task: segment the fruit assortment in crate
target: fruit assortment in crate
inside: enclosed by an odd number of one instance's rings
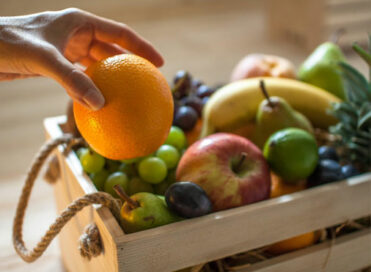
[[[332,206],[341,203],[336,194],[346,197],[347,205],[371,204],[363,191],[370,184],[371,156],[371,83],[347,62],[337,45],[327,43],[318,47],[301,67],[296,78],[293,65],[287,60],[274,56],[255,54],[247,56],[236,66],[230,83],[218,86],[209,86],[185,71],[177,72],[169,89],[160,73],[143,59],[132,56],[123,55],[104,60],[89,68],[87,73],[101,89],[106,99],[107,107],[97,112],[89,111],[76,103],[69,111],[66,129],[82,137],[87,141],[74,149],[88,183],[92,183],[98,191],[103,191],[122,202],[118,224],[122,227],[123,235],[116,239],[118,249],[148,253],[157,241],[169,237],[167,242],[174,246],[176,241],[193,241],[194,245],[178,245],[179,255],[157,244],[165,252],[145,257],[152,261],[130,256],[132,262],[124,256],[125,252],[116,253],[119,259],[113,270],[134,271],[169,271],[193,266],[189,271],[243,271],[251,266],[252,271],[284,271],[280,270],[264,270],[264,264],[288,263],[279,257],[305,251],[308,246],[317,247],[318,251],[308,251],[308,260],[323,249],[323,245],[358,230],[361,236],[348,243],[346,238],[334,246],[335,257],[343,244],[349,246],[356,242],[366,250],[371,250],[369,246],[359,243],[357,239],[371,239],[369,235],[371,208],[364,205],[354,212],[346,208],[342,211]],[[123,74],[120,82],[127,85],[128,90],[121,92],[122,86],[105,86],[102,82],[111,72],[110,63],[120,63],[128,75]],[[319,207],[334,213],[325,218],[317,218],[310,201],[317,201]],[[132,62],[145,66],[139,73],[147,73],[147,82],[140,82],[132,66]],[[371,42],[369,53],[355,44],[354,49],[371,67]],[[286,230],[280,235],[274,231],[275,226],[284,226],[283,220],[292,225],[293,231]],[[150,86],[146,96],[138,95],[143,101],[137,105],[133,105],[139,98],[132,92]],[[303,218],[302,212],[310,212],[311,221],[295,224],[295,217]],[[210,238],[202,245],[202,237],[192,238],[192,229],[199,228],[194,235],[205,235]],[[259,233],[261,228],[273,233],[257,239],[252,235]],[[60,162],[71,169],[72,175],[78,175],[60,153]],[[271,227],[248,221],[250,219],[272,224]],[[220,245],[210,240],[213,234],[221,240]],[[253,230],[246,229],[248,238],[239,233],[250,226]],[[227,237],[234,237],[242,240],[229,241]],[[282,220],[276,218],[282,208]],[[207,250],[198,256],[197,249]],[[358,264],[371,265],[369,260]],[[340,258],[335,260],[336,264],[342,264]],[[210,233],[201,228],[210,227]],[[315,271],[312,265],[306,271]],[[49,136],[54,137],[47,126]],[[269,216],[276,219],[270,223]],[[360,204],[354,203],[359,197]]]

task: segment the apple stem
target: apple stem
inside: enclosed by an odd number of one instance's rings
[[[330,37],[330,41],[334,43],[334,44],[338,44],[339,41],[341,36],[343,36],[346,32],[347,31],[343,28],[339,28],[337,29],[332,33]]]
[[[118,195],[119,195],[122,200],[126,201],[131,209],[134,209],[139,207],[138,203],[137,203],[128,196],[122,187],[118,184],[117,184],[113,186],[113,188]]]
[[[245,160],[247,156],[247,153],[243,152],[241,153],[241,157],[237,165],[234,170],[236,172],[238,172],[243,164],[243,163]]]
[[[265,96],[268,101],[269,106],[272,108],[274,107],[274,105],[270,99],[270,97],[266,89],[265,85],[264,80],[260,80],[260,87],[262,91],[264,96]]]

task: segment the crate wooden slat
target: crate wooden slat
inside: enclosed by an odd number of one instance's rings
[[[300,272],[324,271],[331,272],[344,272],[353,271],[364,268],[370,265],[371,253],[370,249],[371,241],[371,232],[369,228],[355,233],[349,234],[335,240],[333,244],[329,241],[271,259],[262,262],[251,266],[237,272],[265,272],[288,271],[299,271],[300,266]]]
[[[351,179],[257,203],[171,224],[153,229],[131,234],[124,234],[108,210],[96,207],[87,209],[69,224],[68,229],[63,230],[60,238],[63,257],[65,263],[69,271],[103,271],[104,267],[110,271],[152,271],[172,271],[213,260],[259,247],[304,233],[365,216],[371,215],[371,174],[365,174]],[[96,190],[89,179],[84,173],[75,154],[71,152],[67,157],[61,156],[61,147],[58,153],[64,175],[55,190],[58,208],[62,209],[75,198]],[[101,233],[104,246],[104,254],[89,262],[81,259],[77,251],[76,241],[84,226],[91,221],[95,221]],[[61,126],[65,121],[64,117],[46,119],[45,124],[48,137],[57,137],[63,133]],[[371,243],[368,249],[371,255]],[[329,258],[336,258],[335,254]]]

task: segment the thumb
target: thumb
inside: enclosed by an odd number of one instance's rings
[[[44,70],[42,74],[54,79],[62,85],[73,100],[93,110],[97,110],[104,106],[105,101],[103,96],[95,85],[93,81],[82,71],[77,68],[62,55],[57,49],[48,51],[44,56],[43,66]]]

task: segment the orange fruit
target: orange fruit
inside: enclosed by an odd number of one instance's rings
[[[318,231],[314,231],[316,232],[311,232],[307,233],[284,240],[271,245],[270,247],[266,249],[266,251],[272,254],[276,255],[285,253],[303,248],[311,245],[317,242],[320,237],[320,232]]]
[[[281,178],[272,172],[271,173],[271,193],[270,197],[272,198],[280,196],[287,194],[289,194],[303,190],[306,188],[306,182],[305,180],[301,181],[296,184],[288,184],[284,182]]]
[[[100,61],[88,67],[86,73],[101,91],[105,99],[105,106],[96,112],[74,102],[74,115],[78,129],[90,146],[98,153],[107,158],[115,160],[128,159],[145,156],[154,152],[165,142],[171,126],[173,117],[173,101],[170,87],[161,72],[151,63],[145,59],[135,55],[125,54],[113,56]]]
[[[202,128],[202,126],[203,122],[201,118],[199,118],[196,124],[192,130],[185,132],[185,133],[187,140],[188,145],[191,145],[199,139]]]
[[[314,231],[316,232],[310,232],[297,236],[284,240],[280,241],[269,246],[266,251],[272,254],[281,254],[303,248],[311,245],[317,242],[320,237],[320,232]],[[272,172],[271,173],[271,198],[278,197],[287,194],[289,194],[303,190],[306,188],[306,180],[301,181],[296,184],[288,184],[284,182],[281,178]]]
[[[250,122],[240,126],[231,128],[224,129],[224,132],[227,132],[241,136],[249,139],[252,140],[256,130],[256,123],[254,122]]]

